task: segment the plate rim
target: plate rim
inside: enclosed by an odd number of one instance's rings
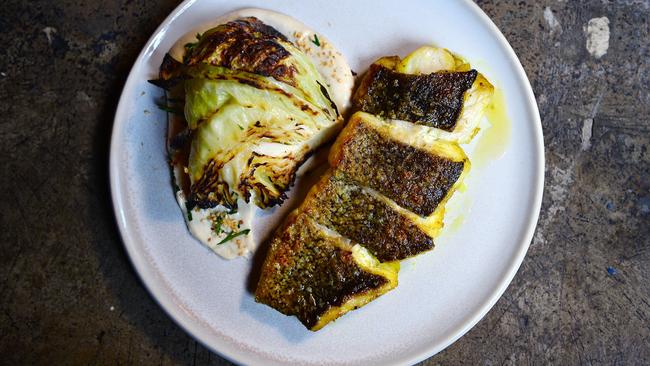
[[[132,229],[125,216],[125,195],[119,183],[122,179],[119,155],[123,141],[116,139],[126,124],[122,116],[128,115],[125,91],[132,89],[136,81],[134,72],[158,45],[171,23],[199,0],[184,0],[159,25],[142,48],[129,72],[116,109],[112,127],[109,157],[109,179],[112,203],[119,232],[128,257],[139,279],[154,300],[177,325],[193,338],[212,351],[234,363],[255,364],[261,361],[272,362],[253,353],[242,350],[223,341],[213,345],[207,339],[208,334],[201,327],[197,327],[194,320],[175,304],[173,300],[162,291],[154,273],[146,262],[146,254],[139,252],[133,242]],[[537,225],[542,203],[545,166],[545,156],[543,132],[538,106],[530,82],[520,61],[510,44],[500,30],[483,10],[471,0],[460,0],[490,30],[513,64],[516,77],[523,87],[527,104],[527,114],[532,123],[532,130],[535,142],[533,150],[537,161],[536,177],[529,217],[523,237],[513,258],[505,268],[506,272],[489,297],[472,313],[468,314],[463,324],[448,333],[449,335],[440,342],[431,345],[422,351],[405,355],[394,361],[399,364],[413,364],[426,359],[444,350],[472,329],[492,308],[501,297],[512,281],[522,263],[533,238]]]

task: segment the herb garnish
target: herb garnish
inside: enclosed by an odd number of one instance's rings
[[[196,37],[197,41],[193,42],[186,43],[184,46],[185,50],[185,53],[183,57],[183,62],[185,63],[189,57],[190,54],[198,44],[202,35],[198,33],[197,33]]]
[[[322,46],[321,45],[318,37],[317,34],[314,34],[314,38],[313,40],[311,39],[309,40],[313,43],[318,47]]]
[[[226,219],[226,215],[229,215],[237,212],[236,209],[226,212],[215,212],[211,214],[210,218],[212,222],[212,229],[215,235],[225,234],[225,236],[217,245],[223,244],[239,236],[246,235],[250,232],[250,229],[246,229],[239,231],[232,229],[230,232],[226,229],[230,227],[229,223],[224,226],[224,220]],[[237,229],[239,229],[241,225],[238,221],[237,225]]]
[[[218,215],[213,223],[212,227],[215,232],[217,235],[221,233],[222,231],[222,226],[224,218],[224,215]]]
[[[187,213],[188,221],[192,221],[193,217],[192,218],[192,213],[193,205],[190,205],[188,201],[185,202]]]
[[[162,103],[156,103],[159,109],[160,109],[169,113],[177,114],[180,115],[184,115],[184,112]]]
[[[219,245],[225,243],[239,236],[243,235],[247,235],[250,231],[250,229],[244,229],[244,230],[237,232],[234,231],[229,233],[228,234],[223,240],[216,244]]]

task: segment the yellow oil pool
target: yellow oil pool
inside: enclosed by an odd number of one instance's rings
[[[485,166],[490,162],[501,158],[505,152],[510,142],[512,131],[511,121],[508,117],[503,90],[496,88],[491,103],[486,107],[485,114],[490,125],[485,129],[480,135],[472,155],[471,160],[473,167]]]

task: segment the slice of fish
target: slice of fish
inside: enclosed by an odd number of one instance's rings
[[[493,85],[481,74],[472,69],[467,61],[457,55],[451,54],[448,50],[425,46],[415,51],[404,59],[394,56],[381,58],[375,61],[363,78],[353,98],[355,109],[376,114],[410,135],[412,139],[429,143],[436,140],[444,140],[463,144],[469,142],[479,130],[479,125],[485,109],[490,103],[494,90]],[[432,94],[435,88],[441,89],[441,94]],[[405,89],[405,94],[399,91]]]
[[[468,161],[462,150],[456,144],[440,141],[426,148],[413,146],[400,141],[398,131],[376,117],[364,112],[357,112],[350,119],[347,125],[336,140],[329,157],[330,165],[359,184],[376,190],[401,206],[421,216],[432,215],[440,203],[444,201],[460,177],[468,168]]]
[[[368,70],[354,96],[354,105],[355,109],[386,118],[403,120],[449,131],[453,130],[461,113],[465,92],[472,86],[478,75],[476,70],[461,72],[444,71],[423,75],[415,75],[399,73],[383,65],[375,63]]]
[[[283,227],[273,235],[256,294],[256,298],[286,314],[295,315],[310,329],[316,330],[350,310],[363,305],[397,285],[398,261],[432,249],[434,245],[433,239],[441,229],[445,203],[459,187],[470,168],[469,160],[458,144],[469,141],[476,132],[481,115],[491,96],[492,86],[485,78],[456,57],[448,56],[446,62],[429,63],[414,59],[423,55],[448,53],[427,50],[412,55],[406,64],[416,71],[423,66],[452,65],[455,70],[416,75],[395,72],[403,63],[399,57],[387,57],[374,62],[355,95],[354,104],[358,111],[352,116],[332,147],[328,158],[331,168],[310,191],[302,205],[291,214]],[[351,269],[356,268],[352,263],[379,278]],[[342,284],[354,284],[354,292]],[[375,271],[390,264],[390,270]],[[332,294],[343,294],[344,301]],[[350,283],[348,273],[355,273]],[[351,258],[343,253],[353,253]]]
[[[315,331],[347,312],[363,305],[392,289],[397,285],[398,262],[388,263],[380,263],[362,247],[318,225],[306,215],[298,211],[291,214],[280,229],[274,234],[268,256],[262,268],[261,275],[256,292],[256,301],[266,304],[287,315],[294,315],[308,328]]]
[[[426,234],[412,219],[396,210],[389,202],[379,194],[368,189],[355,184],[338,171],[330,171],[311,189],[301,208],[304,213],[320,224],[363,246],[382,262],[401,260],[432,249],[434,245],[433,239]]]
[[[300,207],[295,210],[271,239],[271,247],[262,268],[262,273],[256,292],[256,299],[288,315],[294,315],[311,330],[316,330],[345,313],[370,301],[396,286],[397,266],[398,261],[432,249],[434,245],[432,237],[442,224],[443,203],[456,186],[468,166],[465,156],[456,144],[440,141],[430,146],[411,146],[400,142],[391,125],[363,112],[358,112],[352,117],[332,148],[330,159],[332,167],[310,191]]]

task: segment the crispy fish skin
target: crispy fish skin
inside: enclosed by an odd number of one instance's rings
[[[294,242],[309,237],[336,235],[346,238],[346,242],[329,241],[322,244],[342,249],[341,243],[352,245],[353,259],[362,268],[371,271],[388,264],[395,265],[401,260],[433,248],[433,239],[442,227],[445,203],[461,185],[470,168],[469,160],[458,143],[468,142],[476,132],[478,120],[492,93],[492,84],[465,63],[454,66],[454,71],[412,75],[395,73],[400,57],[384,57],[374,63],[357,90],[353,101],[357,111],[350,119],[332,147],[328,158],[331,168],[310,191],[300,207],[291,215],[285,227],[274,235],[271,248],[264,266],[264,273],[257,289],[258,301],[264,302],[286,314],[297,315],[305,325],[315,324],[299,314],[306,309],[313,312],[305,301],[292,303],[291,312],[283,308],[282,293],[293,295],[282,283],[284,276],[275,274],[288,261],[300,260],[301,253],[288,251],[286,247],[298,247]],[[347,311],[373,300],[376,296],[357,295],[344,305],[322,313],[312,330],[316,330]],[[317,271],[328,270],[323,266],[310,266],[310,271],[302,268],[290,272],[296,288],[313,290],[311,279]],[[312,223],[317,231],[304,235],[288,235],[288,231],[303,232],[290,226]],[[376,273],[386,279],[396,276],[399,268],[393,267]],[[271,298],[277,301],[269,301],[268,293],[275,291]],[[295,217],[305,218],[299,223]],[[390,279],[386,287],[393,286]]]
[[[365,189],[346,180],[344,174],[340,174],[330,171],[310,191],[301,208],[303,212],[311,217],[320,224],[363,246],[375,256],[380,262],[386,262],[408,258],[429,250],[433,249],[434,245],[433,239],[426,234],[413,222],[393,209],[389,204],[374,196]]]
[[[399,136],[393,136],[394,126],[364,112],[358,112],[353,115],[333,146],[329,158],[332,168],[310,191],[302,205],[293,212],[273,237],[256,291],[256,301],[266,304],[287,315],[295,315],[308,329],[317,330],[347,312],[365,304],[396,286],[399,260],[431,249],[433,245],[430,232],[423,229],[418,222],[439,221],[442,205],[468,168],[466,157],[457,144],[442,141],[426,146],[413,142],[413,146],[400,142]]]
[[[355,110],[367,112],[384,118],[397,119],[450,131],[454,129],[462,110],[465,91],[471,88],[478,75],[476,70],[461,72],[451,72],[445,71],[422,75],[415,75],[399,73],[379,63],[373,63],[363,79],[353,98],[353,103]]]
[[[336,140],[329,157],[330,165],[360,185],[374,189],[394,201],[399,205],[421,216],[430,216],[446,197],[465,169],[466,160],[457,160],[440,155],[403,143],[383,134],[365,121],[369,118],[375,118],[363,112],[359,112],[351,117],[347,125]]]
[[[273,236],[256,291],[256,301],[266,304],[287,315],[295,315],[308,329],[317,330],[336,318],[373,300],[396,286],[399,260],[430,250],[434,245],[430,232],[422,228],[422,222],[440,221],[443,204],[468,166],[467,158],[457,144],[441,141],[429,146],[404,144],[391,134],[392,125],[364,112],[358,112],[350,118],[347,126],[337,139],[329,158],[332,167],[310,191],[302,205],[289,215],[284,224]]]
[[[341,238],[327,234],[305,215],[294,211],[272,238],[270,250],[263,265],[255,296],[257,302],[266,304],[287,315],[295,315],[309,330],[317,330],[346,312],[361,306],[393,288],[397,285],[397,265],[390,268],[385,267],[381,270],[373,269],[358,253],[358,248]]]

